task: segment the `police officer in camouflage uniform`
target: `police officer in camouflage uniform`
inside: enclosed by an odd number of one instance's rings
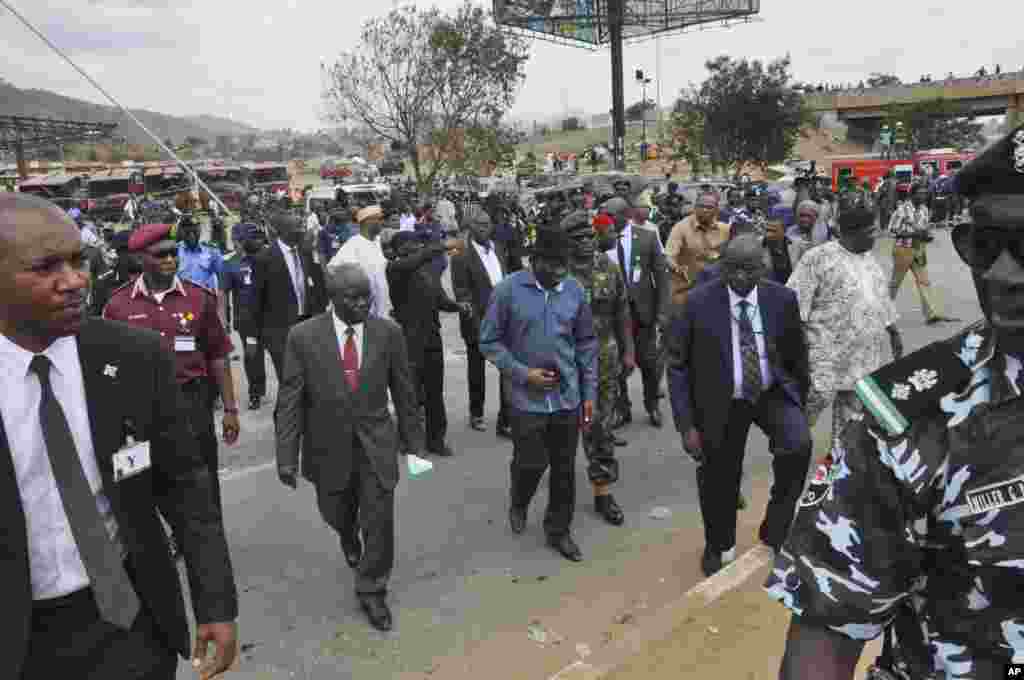
[[[630,315],[626,289],[619,267],[604,252],[614,246],[617,234],[613,226],[596,233],[586,210],[578,210],[565,217],[561,226],[576,243],[570,264],[572,275],[584,289],[592,310],[594,332],[598,340],[598,383],[593,425],[583,436],[583,447],[588,460],[587,473],[595,494],[595,511],[612,525],[622,525],[624,514],[608,488],[619,479],[619,464],[615,457],[615,437],[612,431],[619,388],[618,379],[622,371],[632,372],[636,365],[632,334],[627,331]]]
[[[855,388],[866,408],[863,420],[851,423],[801,500],[791,534],[778,555],[766,586],[769,594],[794,612],[779,678],[851,679],[865,640],[885,635],[883,651],[871,673],[874,678],[969,678],[973,680],[1016,677],[1010,664],[1024,659],[1024,303],[1024,125],[969,163],[958,176],[958,192],[972,199],[972,223],[961,224],[953,232],[954,246],[971,270],[985,319],[949,340],[926,346],[859,381]]]

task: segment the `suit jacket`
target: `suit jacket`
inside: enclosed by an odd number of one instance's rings
[[[451,258],[451,272],[453,288],[457,302],[469,302],[473,308],[473,317],[463,316],[460,321],[460,332],[466,344],[474,344],[478,342],[480,325],[486,314],[493,289],[493,285],[479,254],[473,244],[472,239],[468,237],[464,253]],[[508,275],[507,262],[504,252],[500,245],[495,242],[494,246],[503,277]]]
[[[629,276],[626,275],[627,268],[618,263],[623,271],[630,302],[632,318],[636,323],[647,326],[654,324],[660,314],[667,314],[670,297],[670,277],[662,250],[655,232],[645,229],[639,228],[634,225],[631,229],[632,241],[630,256]],[[639,280],[635,279],[639,271]]]
[[[399,478],[398,457],[400,441],[404,450],[418,452],[423,450],[424,435],[418,412],[418,403],[411,379],[404,338],[401,329],[391,320],[372,318],[365,321],[358,390],[353,392],[344,376],[341,354],[331,312],[326,312],[291,328],[286,345],[283,378],[280,385],[275,412],[277,466],[294,470],[301,460],[301,474],[321,489],[338,490],[346,488],[352,471],[352,442],[358,438],[384,488],[393,490]],[[394,404],[398,422],[397,431],[388,408],[388,391]]]
[[[194,609],[199,623],[234,621],[237,616],[237,595],[221,515],[213,500],[211,481],[194,439],[187,435],[181,416],[173,357],[161,349],[160,337],[154,332],[103,319],[89,319],[84,323],[77,338],[95,454],[106,494],[119,527],[121,540],[128,554],[128,572],[140,600],[152,613],[162,642],[185,658],[190,654],[189,630],[178,572],[169,554],[165,533],[157,512],[167,520],[180,538],[180,547],[185,557]],[[0,659],[0,678],[18,678],[26,654],[32,614],[32,599],[26,523],[8,442],[0,421],[0,582],[3,586],[4,613],[0,615],[0,632],[6,643]],[[117,483],[113,482],[113,457],[124,444],[128,420],[132,423],[137,441],[150,441],[151,468]]]
[[[407,257],[392,259],[387,266],[387,279],[395,316],[405,334],[409,359],[414,364],[418,363],[423,352],[429,350],[439,351],[443,349],[439,311],[458,312],[459,308],[443,288],[436,266],[436,257],[444,255],[444,247],[439,243],[434,243]]]
[[[732,329],[732,314],[727,286],[720,279],[691,290],[681,313],[674,319],[666,339],[668,384],[676,427],[684,435],[691,426],[698,429],[708,444],[714,447],[723,441],[734,391]],[[776,384],[795,405],[804,406],[809,383],[808,351],[801,323],[797,298],[792,290],[770,281],[762,281],[758,286],[758,309],[760,313],[768,362]]]
[[[285,256],[276,240],[253,258],[254,306],[251,316],[254,327],[261,336],[264,330],[282,330],[293,326],[298,320],[298,304]],[[311,317],[326,310],[327,298],[323,270],[304,249],[300,248],[300,255],[305,276],[306,314]]]

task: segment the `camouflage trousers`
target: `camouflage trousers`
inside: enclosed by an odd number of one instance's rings
[[[615,447],[612,429],[616,414],[615,409],[619,393],[618,376],[622,369],[618,345],[614,338],[609,339],[599,339],[597,396],[594,407],[594,418],[590,431],[583,434],[583,448],[588,461],[587,473],[590,482],[600,484],[611,484],[619,479],[619,466],[615,456]]]

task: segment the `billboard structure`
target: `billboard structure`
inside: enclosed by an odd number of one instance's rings
[[[760,0],[493,0],[494,17],[498,25],[526,36],[568,45],[592,49],[605,45],[610,47],[612,60],[613,120],[615,146],[614,156],[617,169],[624,169],[624,148],[625,122],[624,117],[622,49],[624,41],[634,42],[661,35],[675,34],[699,27],[726,26],[755,20],[760,11]]]

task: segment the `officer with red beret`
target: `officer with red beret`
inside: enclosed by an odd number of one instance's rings
[[[229,356],[233,346],[218,315],[218,300],[215,292],[180,278],[178,274],[178,245],[172,237],[170,224],[146,224],[132,232],[128,245],[129,251],[138,255],[142,266],[142,275],[115,291],[103,312],[105,318],[124,322],[158,332],[166,349],[174,354],[176,361],[176,378],[183,396],[183,406],[189,410],[185,420],[197,440],[208,467],[216,502],[220,508],[220,491],[217,473],[218,445],[214,426],[213,403],[218,392],[224,398],[224,441],[228,444],[236,443],[240,430],[237,401]]]

